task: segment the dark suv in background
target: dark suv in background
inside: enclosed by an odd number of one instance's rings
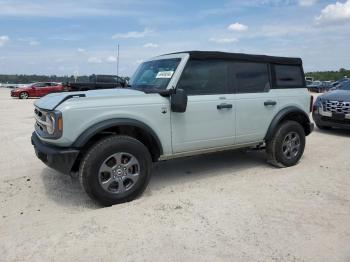
[[[346,81],[341,84],[338,89],[321,95],[317,98],[313,107],[313,118],[316,124],[319,129],[329,129],[333,127],[345,129],[350,129],[350,81]]]

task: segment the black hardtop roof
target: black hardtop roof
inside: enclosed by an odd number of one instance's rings
[[[232,53],[216,51],[184,51],[180,52],[170,53],[173,54],[188,53],[192,59],[219,59],[236,60],[256,62],[262,62],[279,64],[296,65],[302,65],[302,61],[301,58],[294,58],[282,57],[262,55],[256,55],[240,53]]]

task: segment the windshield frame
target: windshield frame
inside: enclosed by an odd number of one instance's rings
[[[189,54],[187,53],[179,53],[175,54],[163,55],[151,58],[144,61],[139,65],[133,74],[131,78],[131,79],[135,77],[135,74],[140,70],[138,70],[141,66],[143,63],[153,61],[169,59],[180,58],[181,60],[178,65],[173,75],[165,89],[159,89],[159,92],[163,92],[166,90],[174,89],[175,88],[185,66],[189,58]],[[152,89],[151,92],[155,92],[158,90],[156,89]],[[147,92],[147,90],[143,90],[141,91]],[[129,88],[134,89],[132,86]],[[140,90],[138,89],[134,88],[136,89],[134,90]]]

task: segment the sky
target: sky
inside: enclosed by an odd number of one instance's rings
[[[142,61],[151,57],[167,53],[188,50],[208,50],[299,57],[303,59],[305,71],[334,70],[341,68],[350,68],[350,0],[337,1],[329,0],[217,0],[213,1],[207,0],[196,1],[186,0],[169,1],[153,0],[62,0],[58,1],[42,0],[0,0],[0,74],[53,74],[57,75],[116,74],[117,68],[117,44],[120,45],[119,75],[130,76]]]

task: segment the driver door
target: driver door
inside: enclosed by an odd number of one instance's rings
[[[42,95],[42,91],[44,90],[42,90],[45,85],[45,83],[37,83],[33,85],[32,88],[33,89],[32,92],[33,93],[32,96],[37,97],[41,97]]]
[[[235,141],[235,104],[234,95],[230,90],[229,85],[231,84],[229,70],[231,65],[228,61],[214,60],[190,60],[187,64],[178,83],[177,88],[184,90],[188,96],[188,102],[186,112],[182,113],[171,112],[172,136],[172,143],[173,153],[181,153],[234,145]]]

